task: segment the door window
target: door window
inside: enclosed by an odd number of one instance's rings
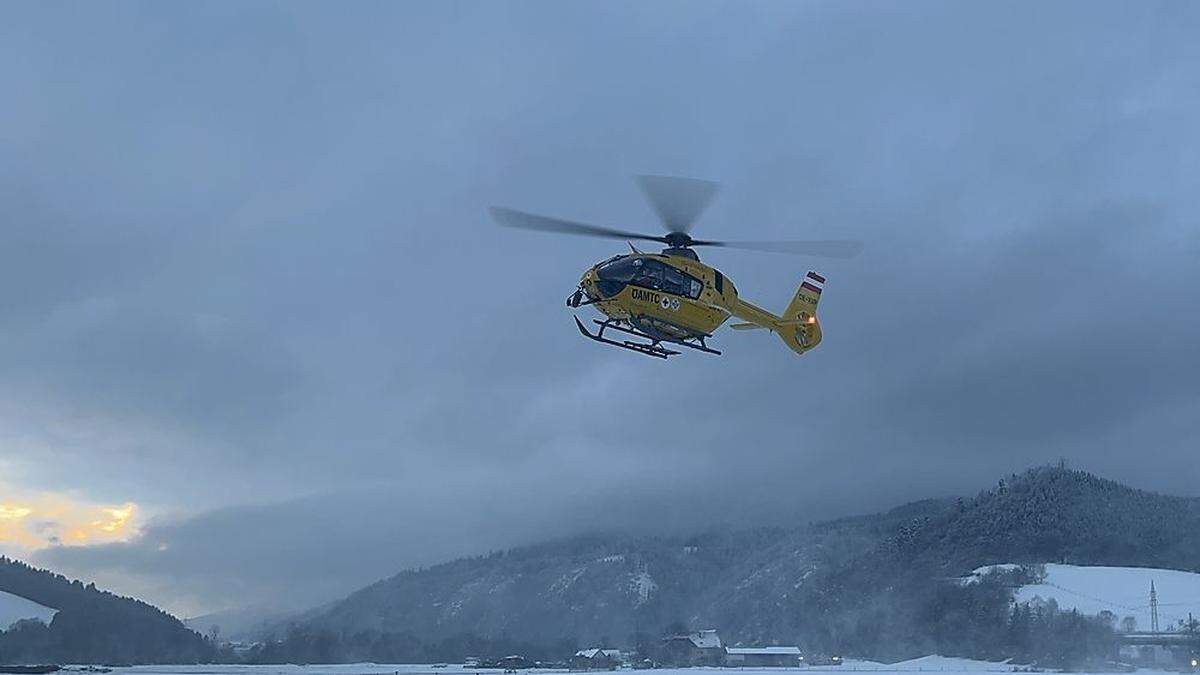
[[[641,287],[660,291],[663,287],[663,275],[665,266],[659,261],[651,259],[640,259],[641,264],[631,283]]]
[[[663,290],[668,293],[683,296],[687,296],[690,291],[689,276],[674,267],[664,266],[664,283]]]
[[[688,274],[671,266],[664,265],[664,291],[674,294],[695,299],[699,298],[702,288],[701,282]]]

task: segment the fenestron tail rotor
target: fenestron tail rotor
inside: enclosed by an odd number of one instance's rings
[[[491,215],[500,225],[520,229],[627,240],[659,241],[673,249],[684,249],[696,246],[710,246],[828,258],[852,258],[863,250],[863,242],[851,240],[730,241],[693,239],[688,233],[719,189],[718,183],[689,178],[649,175],[640,175],[636,179],[668,234],[652,235],[535,214],[503,207],[490,207]]]

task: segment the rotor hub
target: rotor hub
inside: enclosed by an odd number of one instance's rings
[[[693,260],[699,261],[699,257],[693,248],[675,247],[662,248],[662,253],[665,255],[685,258]]]
[[[668,245],[673,248],[685,248],[693,244],[693,239],[685,232],[673,231],[666,234],[663,238]]]

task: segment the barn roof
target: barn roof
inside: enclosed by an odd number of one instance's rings
[[[795,646],[774,646],[770,647],[731,647],[726,649],[727,653],[733,655],[779,655],[798,656],[802,653],[799,647]]]
[[[703,630],[671,636],[665,640],[689,640],[697,649],[718,649],[722,648],[722,643],[716,630]]]
[[[621,657],[621,652],[615,649],[591,648],[589,649],[583,649],[576,652],[574,656],[590,659],[596,658],[602,656],[616,659]]]

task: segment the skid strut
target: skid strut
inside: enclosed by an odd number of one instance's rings
[[[659,338],[630,327],[620,325],[617,320],[609,319],[604,321],[592,320],[600,329],[595,333],[591,333],[578,318],[574,317],[579,331],[586,337],[595,341],[626,349],[649,356],[663,359],[683,353],[666,347],[661,343],[665,342],[673,346],[681,346],[713,354],[720,355],[721,352],[707,347],[699,337],[700,344],[693,344],[686,342]],[[631,340],[617,340],[604,336],[605,330],[613,330],[647,340],[649,342],[639,342]]]
[[[629,340],[618,341],[604,336],[605,328],[612,328],[637,335],[637,333],[619,328],[612,321],[606,322],[596,321],[600,326],[599,331],[594,334],[590,332],[576,316],[575,321],[580,332],[585,336],[595,341],[626,349],[650,356],[665,359],[670,356],[679,354],[680,352],[667,349],[661,346],[657,340],[650,343],[641,343]],[[642,334],[642,338],[653,339]]]
[[[617,323],[612,320],[605,321],[601,321],[593,319],[593,322],[602,326],[608,324],[611,329],[652,340],[656,342],[663,341],[676,345],[716,355],[721,355],[721,351],[706,347],[704,340],[711,335],[698,335],[688,340],[695,340],[695,342],[653,336],[635,328],[626,327]]]

